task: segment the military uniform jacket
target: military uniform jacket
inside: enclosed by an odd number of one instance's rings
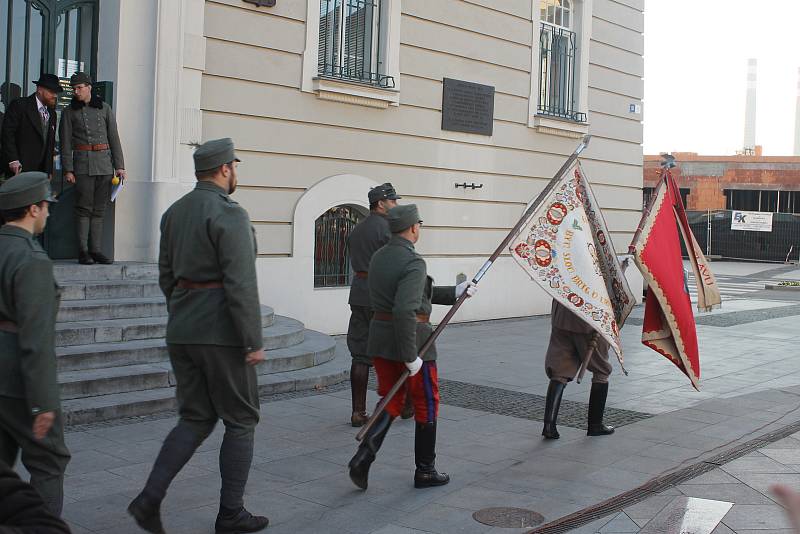
[[[0,396],[27,400],[31,415],[60,409],[59,389],[56,378],[56,360],[54,344],[55,324],[59,303],[59,290],[54,278],[52,262],[33,236],[25,230],[11,225],[5,225],[0,230],[0,321],[10,321],[16,325],[18,332],[12,333],[0,330]]]
[[[551,323],[553,327],[575,334],[590,335],[597,331],[562,304],[553,299],[551,311]],[[610,347],[606,341],[598,334],[596,338],[596,345],[599,353],[607,353]]]
[[[173,204],[162,217],[159,262],[159,284],[167,300],[168,307],[167,344],[193,344],[241,347],[244,353],[263,348],[261,317],[255,264],[257,250],[254,230],[250,222],[248,213],[221,188],[210,182],[199,181],[193,190]],[[177,288],[178,279],[194,282],[222,282],[223,288],[201,289]]]
[[[72,172],[78,175],[103,176],[113,174],[116,169],[125,169],[124,160],[115,117],[111,107],[94,95],[88,105],[76,98],[62,110],[59,136],[60,140],[62,168],[64,172]],[[88,151],[75,150],[76,145],[99,145],[108,144],[108,150]]]
[[[384,321],[373,318],[370,324],[368,347],[368,355],[403,362],[412,362],[418,355],[418,351],[433,331],[430,322],[421,323],[416,320],[416,314],[430,315],[433,304],[451,305],[455,303],[455,286],[433,286],[433,279],[427,275],[425,260],[415,251],[412,242],[398,236],[392,236],[389,242],[374,254],[370,263],[368,280],[370,300],[373,311],[393,314],[393,321]],[[422,358],[427,361],[436,359],[436,349],[433,345]]]
[[[354,273],[359,271],[368,272],[370,261],[374,253],[390,240],[391,235],[386,217],[377,213],[370,213],[370,215],[356,226],[351,233],[348,239],[351,266]],[[348,304],[368,307],[370,306],[368,282],[365,278],[352,277]]]

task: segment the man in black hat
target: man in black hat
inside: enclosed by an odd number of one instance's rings
[[[31,476],[31,484],[39,493],[53,514],[60,515],[63,499],[63,477],[70,455],[64,441],[59,392],[56,376],[55,322],[59,304],[59,291],[54,278],[52,262],[34,237],[45,229],[50,205],[54,200],[47,175],[40,172],[23,172],[8,180],[0,188],[0,217],[6,222],[0,229],[0,462],[13,465],[21,448],[23,463]]]
[[[42,74],[35,83],[37,87],[36,92],[27,97],[18,99],[8,104],[2,127],[2,157],[0,157],[1,172],[5,172],[7,178],[24,171],[38,171],[52,175],[55,144],[56,120],[55,106],[57,95],[63,91],[58,78],[52,74]]]
[[[196,188],[174,203],[162,216],[159,262],[159,283],[168,303],[167,343],[170,359],[176,378],[179,422],[165,440],[144,488],[127,509],[139,526],[151,533],[163,533],[159,509],[171,482],[221,419],[226,427],[218,459],[221,478],[220,507],[215,526],[217,534],[255,532],[267,528],[267,517],[253,515],[244,508],[243,497],[253,457],[255,428],[260,418],[256,365],[265,360],[256,271],[256,239],[248,213],[230,197],[237,185],[237,159],[232,139],[209,140],[195,150],[194,159],[197,182]]]
[[[79,264],[112,264],[112,260],[101,252],[105,209],[109,202],[113,175],[124,181],[126,176],[123,154],[115,117],[111,107],[98,96],[92,94],[92,80],[86,73],[77,72],[69,78],[74,94],[71,103],[62,110],[59,135],[62,167],[66,182],[74,184],[77,195],[75,204],[76,226],[79,248]]]
[[[369,291],[367,281],[369,264],[373,254],[390,240],[391,234],[386,217],[387,212],[396,205],[399,197],[391,183],[385,183],[371,189],[368,194],[370,214],[354,228],[348,239],[350,262],[353,272],[349,297],[351,313],[347,336],[347,343],[352,358],[350,376],[352,403],[351,425],[355,427],[363,426],[369,418],[366,412],[366,400],[367,384],[372,360],[367,354],[367,344],[372,313],[370,308]]]

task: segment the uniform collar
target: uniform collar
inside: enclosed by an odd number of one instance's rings
[[[7,224],[0,227],[0,234],[26,238],[27,239],[32,239],[33,235],[26,230],[16,226]]]
[[[195,189],[202,190],[210,191],[220,193],[227,197],[228,193],[224,189],[212,182],[208,181],[197,181]]]
[[[392,236],[388,244],[393,245],[399,246],[403,246],[411,250],[415,250],[414,244],[408,240],[398,235],[392,235]]]

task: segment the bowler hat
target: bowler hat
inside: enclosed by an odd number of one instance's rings
[[[34,84],[45,88],[60,94],[64,90],[60,83],[59,78],[53,74],[44,73],[40,75],[39,80],[35,81]]]
[[[0,186],[0,210],[9,210],[26,207],[44,201],[53,202],[57,202],[51,190],[48,175],[42,172],[34,171],[23,172],[9,179]]]

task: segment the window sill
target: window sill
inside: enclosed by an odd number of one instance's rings
[[[320,99],[369,107],[381,109],[399,105],[399,91],[395,89],[387,89],[349,81],[324,77],[314,77],[312,89]]]
[[[588,133],[589,127],[588,123],[581,123],[544,115],[534,115],[529,122],[529,126],[542,133],[564,137],[577,139],[582,137]]]

